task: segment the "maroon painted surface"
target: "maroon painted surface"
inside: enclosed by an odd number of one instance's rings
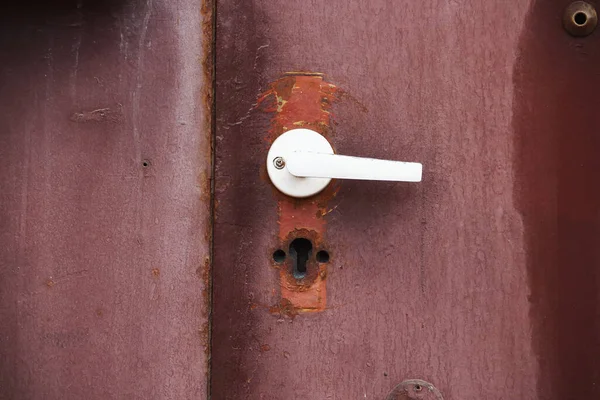
[[[599,366],[598,289],[598,144],[596,103],[598,34],[576,40],[562,31],[561,20],[566,1],[497,2],[422,0],[352,2],[338,0],[324,2],[250,1],[219,0],[217,10],[217,62],[216,199],[212,387],[213,399],[383,399],[398,382],[416,377],[434,384],[447,399],[544,399],[597,398]],[[332,255],[327,274],[327,311],[290,318],[268,312],[280,300],[277,271],[272,267],[271,254],[279,245],[277,198],[263,171],[271,116],[254,107],[259,94],[286,71],[318,71],[347,94],[334,107],[332,141],[339,153],[423,162],[425,179],[419,184],[344,182],[338,195],[329,202],[326,243]]]
[[[198,0],[162,1],[136,1],[38,2],[27,2],[19,9],[3,10],[0,26],[0,292],[0,399],[161,399],[206,398],[207,384],[207,302],[205,281],[209,273],[210,119],[209,108],[210,82],[202,64],[211,38],[204,38],[203,24],[210,26],[210,15],[202,15]]]
[[[513,84],[516,88],[513,120],[515,155],[515,200],[525,226],[534,344],[540,365],[539,396],[544,399],[600,399],[600,245],[600,189],[598,175],[600,168],[600,119],[597,96],[600,80],[597,70],[600,60],[600,31],[584,38],[571,38],[556,25],[555,19],[569,2],[540,2],[531,8],[520,38],[520,61],[515,67]]]

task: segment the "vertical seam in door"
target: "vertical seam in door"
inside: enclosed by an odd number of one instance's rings
[[[211,42],[206,48],[209,53],[206,56],[210,71],[205,71],[211,80],[206,83],[210,85],[209,91],[211,98],[209,114],[211,119],[209,141],[210,139],[210,194],[209,239],[209,244],[208,286],[204,289],[208,291],[208,336],[207,340],[208,344],[207,357],[207,400],[211,400],[212,394],[211,386],[212,380],[212,333],[213,323],[212,319],[213,315],[213,275],[214,249],[215,198],[215,179],[216,143],[216,0],[205,0],[206,8],[209,9],[210,27],[210,38],[203,38]]]

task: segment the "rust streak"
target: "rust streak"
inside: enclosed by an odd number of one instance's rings
[[[214,218],[216,205],[214,197],[215,140],[215,96],[214,92],[215,82],[215,48],[216,44],[215,37],[215,0],[202,0],[200,12],[202,17],[202,43],[203,49],[202,69],[204,77],[203,89],[201,95],[203,110],[203,132],[206,132],[209,139],[200,150],[201,154],[209,156],[211,160],[210,167],[201,172],[198,178],[200,187],[202,191],[200,204],[207,206],[206,233],[205,242],[208,243],[208,254],[205,258],[203,263],[196,271],[203,284],[203,291],[202,296],[204,305],[202,308],[205,320],[198,332],[206,357],[207,366],[206,373],[208,383],[206,397],[211,399],[212,393],[210,375],[211,377],[212,307],[213,286],[212,277],[212,264],[214,249]]]

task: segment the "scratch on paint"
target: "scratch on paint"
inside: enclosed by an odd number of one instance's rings
[[[141,139],[139,130],[140,118],[140,98],[143,85],[142,80],[142,70],[144,63],[144,55],[146,36],[152,10],[152,0],[148,0],[146,3],[143,21],[139,37],[136,73],[136,83],[132,98],[132,121],[133,127],[134,155],[136,164],[142,163]],[[141,233],[142,223],[142,188],[138,187],[136,198],[136,231]],[[139,176],[143,176],[143,172],[140,168]]]
[[[79,60],[80,48],[82,40],[82,35],[80,31],[76,39],[72,49],[74,56],[74,60],[73,71],[71,75],[71,94],[73,101],[75,101],[77,92],[76,90],[77,86],[77,80],[79,64]]]
[[[113,110],[109,108],[103,108],[90,111],[84,111],[76,112],[71,115],[70,120],[74,122],[88,122],[92,121],[96,122],[109,121],[115,122],[119,120],[121,116],[121,112]]]
[[[31,133],[32,129],[24,129],[25,141],[25,145],[23,148],[23,160],[21,180],[22,187],[21,194],[21,205],[19,215],[18,255],[18,261],[15,265],[27,265],[24,259],[27,249],[26,243],[27,229],[29,196],[30,184],[30,169],[32,153],[31,150],[31,141],[32,143]]]
[[[146,8],[138,42],[138,52],[136,74],[136,85],[133,94],[132,109],[133,131],[136,161],[141,161],[141,148],[139,128],[140,116],[140,95],[143,87],[142,78],[142,69],[144,61],[144,44],[146,40],[148,26],[152,11],[152,0],[148,0],[146,4]]]
[[[255,53],[255,57],[253,69],[255,72],[257,69],[258,62],[259,56],[259,54],[261,50],[269,47],[271,45],[269,44],[264,44],[266,45],[262,45],[257,48]]]
[[[79,59],[80,49],[82,41],[82,31],[78,28],[78,33],[72,48],[72,52],[74,56],[74,61],[73,70],[71,76],[71,96],[74,102],[76,98],[77,79],[79,64]],[[78,14],[78,20],[75,26],[80,27],[83,25],[83,17],[81,12],[82,4],[82,0],[78,0],[77,4]]]

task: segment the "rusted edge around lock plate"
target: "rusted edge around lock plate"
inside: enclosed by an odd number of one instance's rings
[[[324,191],[314,196],[304,199],[291,198],[272,188],[278,202],[278,217],[279,231],[272,252],[280,248],[288,252],[290,244],[295,238],[304,238],[310,240],[313,246],[312,256],[307,265],[307,275],[299,280],[292,273],[292,260],[288,257],[283,265],[273,264],[279,271],[279,288],[281,296],[279,303],[270,308],[271,313],[293,317],[300,313],[325,311],[326,305],[326,287],[327,269],[326,264],[319,264],[314,257],[318,250],[326,248],[326,222],[324,217],[329,211],[326,204],[337,194],[338,186],[333,182]],[[263,111],[272,114],[270,130],[265,138],[265,144],[267,149],[276,138],[288,130],[299,128],[308,128],[320,133],[331,142],[331,109],[333,102],[337,99],[339,91],[336,86],[325,81],[321,73],[295,72],[289,73],[271,83],[268,89],[259,97],[257,105]]]
[[[216,0],[202,0],[200,9],[202,22],[203,50],[202,68],[204,81],[202,96],[204,112],[203,126],[204,132],[209,132],[208,149],[210,156],[210,169],[199,177],[200,183],[204,189],[203,201],[208,207],[208,230],[205,238],[208,243],[208,253],[202,266],[198,268],[197,273],[204,283],[203,308],[206,320],[199,331],[206,358],[206,396],[209,400],[212,395],[212,339],[213,303],[213,275],[212,271],[214,258],[214,250],[215,208],[216,204],[215,193],[215,177],[216,155],[215,149],[216,135],[216,98],[215,94],[216,80]]]

